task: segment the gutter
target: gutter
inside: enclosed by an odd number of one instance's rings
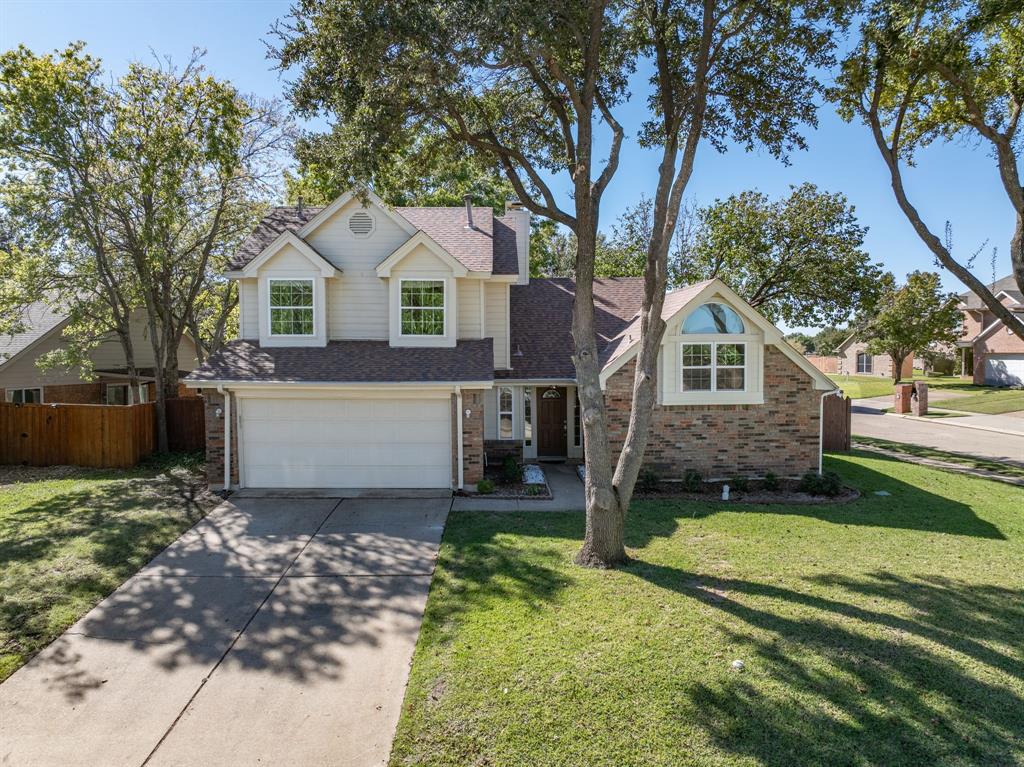
[[[819,402],[819,451],[818,474],[821,475],[823,471],[823,448],[824,426],[824,402],[826,397],[836,395],[842,396],[842,389],[836,388],[821,395]]]
[[[231,461],[232,457],[231,448],[231,403],[230,392],[225,390],[223,385],[218,385],[216,389],[224,398],[224,406],[223,415],[225,420],[224,433],[224,474],[223,483],[225,492],[230,491],[231,487]]]
[[[457,438],[457,490],[464,490],[464,474],[463,441],[462,437],[463,431],[463,399],[461,386],[455,386],[457,417],[456,440]]]

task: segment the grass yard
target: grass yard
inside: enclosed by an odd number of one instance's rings
[[[934,407],[946,407],[960,411],[985,414],[1000,414],[1024,410],[1024,390],[1002,389],[986,389],[982,387],[969,387],[977,392],[965,397],[961,397],[933,403]]]
[[[627,524],[631,564],[612,573],[582,570],[569,563],[583,535],[581,513],[453,513],[449,518],[391,758],[392,765],[625,765],[913,766],[1022,765],[1024,757],[1024,489],[859,453],[826,461],[865,495],[847,506],[751,507],[668,501],[636,503]],[[731,670],[735,658],[746,664],[742,671]]]
[[[71,469],[56,466],[54,470],[0,467],[0,584],[0,681],[8,676],[138,570],[145,563],[206,513],[216,499],[201,492],[204,480],[197,472],[195,459],[179,457],[169,462],[151,464],[128,471]]]
[[[1024,410],[1024,390],[977,386],[962,378],[949,376],[923,377],[915,376],[915,380],[923,380],[933,389],[964,393],[966,396],[943,400],[934,400],[929,404],[933,407],[948,408],[974,413],[991,414],[999,414]],[[856,399],[892,395],[894,391],[894,384],[890,379],[873,376],[847,376],[834,375],[829,376],[843,391],[846,396]]]
[[[953,452],[942,451],[927,447],[877,438],[858,435],[852,438],[854,442],[891,451],[909,456],[958,464],[970,469],[993,472],[1017,479],[1024,479],[1024,468],[1014,465]]]

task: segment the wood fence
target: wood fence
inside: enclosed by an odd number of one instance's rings
[[[842,395],[832,395],[824,397],[823,423],[823,439],[822,450],[827,451],[849,451],[851,447],[851,433],[852,399]]]
[[[154,451],[156,443],[156,417],[155,402],[134,405],[25,404],[0,403],[0,464],[16,464],[36,466],[71,465],[104,468],[125,468],[133,466]],[[203,400],[197,397],[167,399],[168,437],[170,450],[199,450],[205,446]]]
[[[833,375],[838,373],[839,363],[839,358],[836,356],[807,354],[806,359],[823,373]]]

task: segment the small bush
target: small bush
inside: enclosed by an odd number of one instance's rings
[[[660,488],[660,478],[658,474],[648,467],[643,467],[639,473],[636,486],[637,490],[642,493],[654,493]]]
[[[693,469],[687,469],[684,473],[682,480],[682,486],[685,492],[700,492],[703,488],[703,478],[700,472]]]
[[[481,494],[489,494],[494,492],[495,488],[494,482],[489,479],[481,479],[477,484],[477,492]]]
[[[528,485],[525,490],[525,494],[528,496],[535,496],[539,495],[543,492],[543,488],[538,485]]]
[[[777,491],[780,487],[780,480],[778,476],[771,472],[765,474],[763,482],[764,488],[769,491]]]
[[[501,470],[501,479],[504,484],[513,484],[522,481],[522,468],[519,462],[512,456],[508,456],[503,459]]]
[[[738,492],[746,492],[749,487],[749,481],[747,477],[737,476],[728,481],[731,490]]]
[[[808,493],[812,495],[821,495],[831,497],[837,496],[840,492],[842,488],[841,480],[838,474],[830,471],[819,474],[813,471],[810,471],[803,475],[797,489],[802,492]]]

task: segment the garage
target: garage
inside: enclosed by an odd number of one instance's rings
[[[1024,354],[991,354],[986,357],[984,363],[984,381],[986,385],[1001,386],[1019,386],[1024,385]]]
[[[451,407],[448,396],[434,398],[372,397],[329,398],[241,398],[239,431],[242,486],[258,488],[451,488]]]

